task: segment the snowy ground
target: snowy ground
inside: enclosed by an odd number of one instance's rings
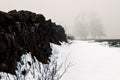
[[[63,77],[61,80],[120,80],[120,48],[108,47],[105,42],[103,43],[94,43],[86,41],[73,41],[73,43],[68,47],[66,48],[68,49],[64,51],[66,51],[69,50],[70,54],[69,59],[67,60],[69,60],[74,64]]]
[[[39,80],[37,79],[44,80],[52,80],[50,79],[45,79],[45,78],[50,75],[48,73],[52,72],[53,67],[55,67],[54,63],[56,64],[55,58],[56,59],[58,60],[58,65],[65,61],[66,61],[65,64],[69,64],[70,61],[72,65],[60,80],[120,80],[120,48],[110,47],[108,46],[106,42],[100,43],[95,42],[91,41],[79,41],[75,40],[70,44],[62,43],[62,46],[58,46],[58,45],[51,44],[52,52],[54,55],[53,54],[50,58],[51,61],[49,65],[43,64],[38,62],[37,60],[33,61],[30,54],[24,55],[21,58],[21,62],[18,62],[18,70],[16,70],[17,74],[21,79],[17,79],[20,80]],[[10,75],[10,79],[6,78],[6,74],[4,73],[0,73],[1,77],[2,77],[0,80],[16,80],[16,76],[14,76]],[[20,73],[24,70],[28,71],[27,72],[25,77]],[[64,69],[63,67],[59,72],[58,74],[61,73],[65,70]],[[46,67],[49,72],[48,71],[47,76],[45,72],[47,70],[42,68]],[[30,64],[34,64],[32,65],[30,67]],[[39,74],[42,73],[43,75]],[[57,57],[58,54],[58,59]],[[67,56],[67,61],[66,59]],[[42,76],[43,78],[40,77]],[[49,67],[49,71],[48,69]]]

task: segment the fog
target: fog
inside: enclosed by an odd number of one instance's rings
[[[53,22],[57,22],[55,23],[60,24],[65,28],[67,34],[73,35],[76,36],[76,30],[75,32],[76,25],[75,27],[76,21],[76,17],[81,18],[78,16],[82,16],[82,14],[86,14],[88,15],[90,14],[95,15],[99,18],[105,32],[107,36],[103,38],[120,38],[120,31],[119,33],[120,27],[120,4],[119,6],[120,0],[0,0],[0,10],[5,11],[9,11],[14,9],[21,10],[29,10],[33,12],[40,13],[41,13],[47,17],[47,19],[51,18]]]

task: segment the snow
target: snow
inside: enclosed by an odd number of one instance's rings
[[[64,63],[63,65],[62,62],[64,59],[61,61],[58,59],[59,55],[58,55],[62,47],[62,46],[57,45],[50,43],[50,45],[52,49],[52,54],[49,58],[50,60],[49,64],[44,64],[38,61],[35,56],[33,57],[32,57],[30,52],[25,54],[21,56],[21,60],[18,62],[17,63],[16,75],[12,75],[8,73],[2,72],[0,72],[0,80],[57,80],[62,76],[60,75],[64,72],[64,68],[61,67],[61,65],[65,67]]]
[[[0,80],[38,80],[52,80],[51,74],[53,71],[55,69],[60,70],[55,74],[54,79],[55,80],[57,80],[67,67],[70,63],[70,65],[72,64],[73,65],[69,67],[67,71],[62,77],[60,80],[120,80],[120,48],[113,47],[109,47],[106,41],[101,43],[92,41],[85,41],[73,40],[75,41],[71,41],[70,44],[64,43],[60,43],[62,44],[61,46],[50,43],[52,50],[52,55],[48,58],[50,59],[50,63],[48,64],[43,64],[40,62],[34,57],[32,59],[31,54],[31,53],[24,54],[21,58],[21,61],[17,63],[17,68],[16,72],[17,76],[1,72],[0,73],[1,78]],[[25,75],[22,74],[22,71],[26,71]]]
[[[1,76],[0,80],[15,80],[17,78],[15,76],[4,72],[0,72],[0,76]]]
[[[73,65],[63,77],[61,80],[120,80],[120,48],[110,47],[109,48],[106,42],[102,43],[93,42],[85,41],[73,41],[73,43],[67,48],[69,48],[70,56],[69,55],[70,59],[68,60],[71,60],[74,65]]]

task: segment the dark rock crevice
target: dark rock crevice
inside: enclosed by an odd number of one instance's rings
[[[67,42],[65,32],[61,25],[57,25],[50,20],[46,20],[44,16],[41,14],[36,14],[32,12],[28,11],[22,11],[24,10],[18,11],[14,10],[7,13],[0,11],[0,71],[8,72],[14,74],[15,74],[16,65],[17,61],[19,61],[21,56],[27,52],[31,52],[33,57],[34,55],[40,62],[44,63],[48,63],[49,59],[48,57],[51,55],[51,50],[49,42],[50,43],[52,43],[59,44],[60,46],[60,42],[65,41]]]

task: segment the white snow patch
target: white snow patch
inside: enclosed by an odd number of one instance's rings
[[[100,43],[96,42],[92,43],[88,41],[73,41],[71,45],[67,48],[69,48],[69,52],[71,53],[70,57],[70,61],[71,59],[74,65],[73,64],[73,68],[72,66],[67,73],[63,77],[61,80],[120,80],[120,48],[118,48],[108,47],[107,43],[106,42],[102,43]]]

